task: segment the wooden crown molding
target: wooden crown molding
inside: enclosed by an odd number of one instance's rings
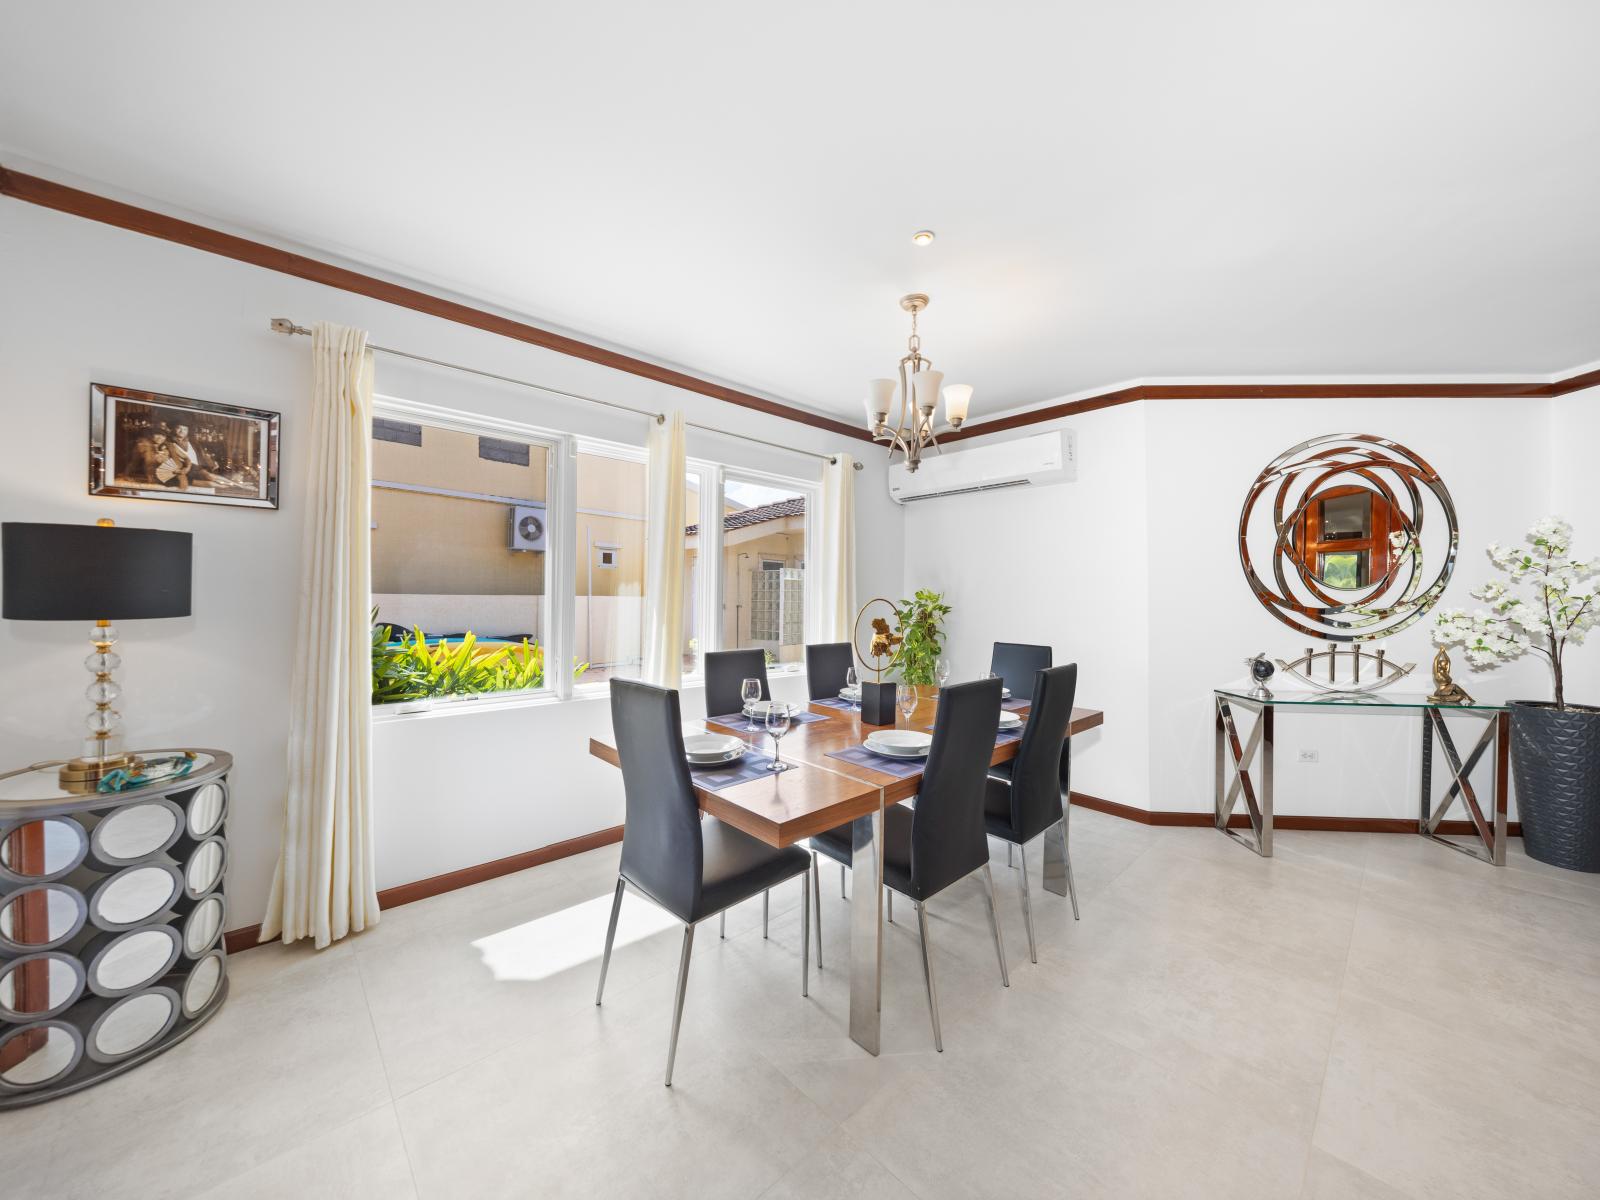
[[[870,434],[863,428],[713,382],[552,331],[313,258],[0,166],[0,195],[132,231],[363,296],[563,354],[742,407],[851,438],[870,441]]]
[[[296,253],[0,166],[0,195],[132,231],[363,296],[546,349],[759,412],[857,440],[874,441],[865,428],[739,390],[523,322]],[[1455,383],[1381,382],[1300,384],[1138,384],[969,425],[939,437],[946,444],[1142,400],[1269,398],[1277,399],[1550,397],[1600,385],[1600,368],[1554,381],[1495,383]]]

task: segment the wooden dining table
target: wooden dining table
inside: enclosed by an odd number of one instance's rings
[[[779,849],[847,823],[852,827],[853,891],[850,946],[850,1033],[853,1040],[876,1056],[880,1043],[883,930],[883,833],[885,808],[918,794],[922,773],[899,774],[831,757],[830,753],[859,746],[870,732],[888,727],[863,724],[860,711],[814,701],[804,709],[824,719],[794,724],[781,741],[781,758],[788,768],[715,790],[696,780],[695,791],[701,810]],[[1067,895],[1065,830],[1059,823],[1045,834],[1044,887],[1060,895]],[[771,748],[765,729],[751,729],[743,716],[730,719],[686,722],[685,732],[722,732],[753,739],[759,749]],[[937,688],[919,688],[918,704],[908,717],[897,710],[895,728],[929,731],[937,711]],[[1075,706],[1068,734],[1082,733],[1104,723],[1103,712]],[[615,746],[602,739],[590,739],[590,754],[617,767],[621,765]],[[991,766],[1015,758],[1020,740],[997,740]],[[1028,705],[1010,704],[1026,722]]]

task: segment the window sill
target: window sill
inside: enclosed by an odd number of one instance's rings
[[[371,705],[372,723],[376,725],[422,718],[451,716],[511,709],[542,707],[562,703],[552,690],[533,693],[519,693],[502,697],[490,695],[472,698],[443,698],[376,705]]]

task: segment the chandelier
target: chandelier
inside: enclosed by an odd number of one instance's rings
[[[887,420],[898,390],[894,378],[871,379],[865,405],[872,439],[888,445],[891,464],[897,451],[903,454],[906,468],[915,473],[927,448],[939,449],[934,422],[944,377],[922,353],[917,324],[918,314],[930,303],[927,294],[913,293],[900,298],[900,307],[911,314],[911,332],[907,344],[907,353],[899,360],[898,407],[896,424],[891,428]],[[961,383],[942,387],[945,419],[950,430],[958,430],[967,418],[973,387]]]

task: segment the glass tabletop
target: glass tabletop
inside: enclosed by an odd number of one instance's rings
[[[1248,704],[1268,704],[1278,707],[1330,707],[1417,710],[1435,708],[1447,710],[1486,711],[1503,711],[1507,706],[1506,702],[1493,699],[1475,699],[1470,703],[1435,703],[1430,701],[1426,693],[1388,691],[1357,693],[1330,693],[1274,688],[1269,700],[1250,696],[1250,685],[1241,683],[1213,689],[1216,696]]]

